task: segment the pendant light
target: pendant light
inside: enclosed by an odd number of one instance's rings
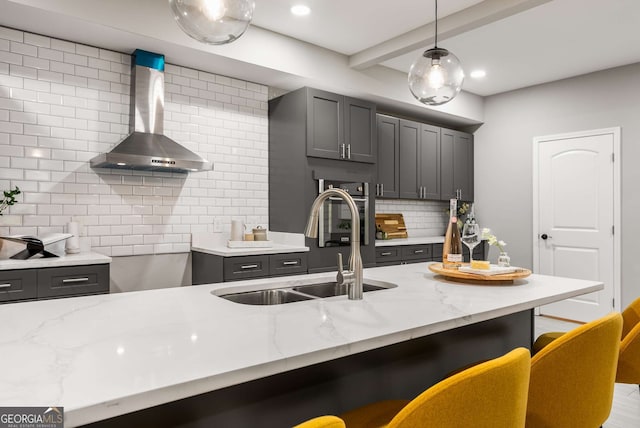
[[[253,0],[168,0],[175,19],[180,28],[189,36],[203,43],[218,45],[229,43],[239,38],[247,29],[251,21],[255,5]]]
[[[414,97],[424,104],[431,105],[439,105],[444,104],[452,100],[460,92],[464,79],[464,73],[460,61],[454,54],[447,50],[437,46],[437,0],[435,0],[435,39],[434,48],[426,50],[411,66],[408,76],[409,87]]]

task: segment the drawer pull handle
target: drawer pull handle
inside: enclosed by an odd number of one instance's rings
[[[383,252],[382,251],[381,256],[389,256],[393,254],[390,252]]]
[[[85,282],[89,281],[89,279],[88,277],[85,277],[81,278],[75,278],[63,279],[62,282],[63,284],[76,283]]]
[[[298,265],[298,261],[284,261],[282,264],[286,266],[297,265]]]
[[[249,265],[243,265],[242,264],[241,269],[253,269],[258,268],[258,264],[251,264]]]
[[[0,284],[0,288],[9,288],[13,285],[11,283],[8,283],[4,284]]]
[[[424,250],[414,250],[414,254],[420,254],[424,252]]]

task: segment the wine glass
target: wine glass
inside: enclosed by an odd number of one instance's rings
[[[475,223],[465,223],[463,227],[462,235],[461,239],[464,244],[469,248],[470,256],[470,262],[474,261],[473,260],[473,249],[479,244],[481,239],[480,232],[480,228],[478,224],[474,222]]]

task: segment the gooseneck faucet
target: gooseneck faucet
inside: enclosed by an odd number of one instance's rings
[[[347,204],[349,208],[352,222],[351,227],[351,237],[350,241],[351,251],[349,261],[349,270],[344,271],[342,265],[342,255],[338,252],[338,272],[336,281],[339,285],[346,284],[348,291],[348,298],[351,300],[361,300],[363,297],[363,266],[360,251],[360,219],[357,205],[349,193],[344,190],[337,188],[331,188],[320,193],[313,203],[305,231],[306,236],[312,238],[316,238],[318,233],[319,210],[324,202],[331,197],[338,197],[344,200]]]

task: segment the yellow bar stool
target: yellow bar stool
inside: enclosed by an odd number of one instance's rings
[[[345,428],[345,424],[343,420],[335,416],[329,415],[317,417],[297,425],[292,428]]]
[[[620,351],[617,369],[616,378],[617,383],[640,384],[640,298],[636,298],[622,313],[623,323],[621,338]],[[533,347],[533,353],[535,354],[555,340],[562,336],[565,332],[551,332],[540,335],[536,340]]]
[[[576,328],[552,341],[532,357],[526,420],[526,428],[598,428],[607,420],[611,410],[622,328],[622,317],[620,313],[612,313],[606,316]]]
[[[518,348],[503,356],[474,366],[445,379],[428,389],[413,400],[392,400],[371,404],[348,412],[340,416],[345,421],[347,428],[377,428],[381,427],[396,428],[434,427],[441,428],[524,428],[530,368],[530,354],[526,348]]]

